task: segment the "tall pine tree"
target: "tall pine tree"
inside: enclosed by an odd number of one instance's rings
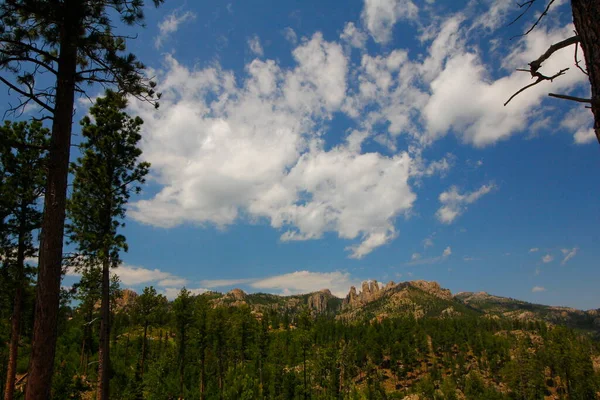
[[[27,285],[26,266],[26,258],[35,256],[37,250],[34,244],[34,232],[40,227],[41,213],[38,201],[42,195],[45,182],[45,160],[48,132],[39,122],[28,123],[24,122],[6,123],[0,129],[0,135],[3,140],[0,150],[0,167],[2,171],[2,234],[4,239],[2,256],[11,276],[13,293],[13,310],[11,318],[11,334],[6,382],[4,394],[5,400],[14,399],[16,369],[23,309],[23,294]]]
[[[102,270],[101,323],[99,359],[99,376],[97,398],[103,400],[109,398],[109,378],[110,366],[109,349],[110,327],[110,268],[119,266],[120,260],[119,254],[121,250],[127,251],[126,238],[117,232],[124,224],[125,206],[132,192],[139,192],[149,168],[149,163],[138,161],[141,151],[137,146],[141,136],[139,132],[142,121],[139,117],[131,119],[124,110],[127,105],[126,99],[120,94],[107,90],[105,97],[98,99],[96,103],[89,111],[94,120],[86,116],[82,121],[82,135],[86,141],[81,145],[82,155],[72,167],[74,173],[73,192],[68,209],[71,223],[68,227],[69,236],[76,245],[79,253],[89,261],[91,268],[100,265]]]
[[[126,53],[126,36],[119,35],[113,31],[115,17],[127,25],[140,24],[144,21],[143,9],[145,0],[7,0],[0,3],[0,80],[12,93],[20,98],[20,103],[12,110],[17,111],[28,105],[36,105],[40,111],[40,119],[52,119],[51,140],[48,157],[47,183],[42,224],[35,315],[34,335],[26,394],[27,400],[49,398],[55,355],[61,274],[67,184],[75,93],[85,94],[90,85],[117,86],[120,91],[154,102],[156,98],[152,83],[145,80],[143,73],[144,66],[134,55]],[[152,0],[156,7],[165,0]]]

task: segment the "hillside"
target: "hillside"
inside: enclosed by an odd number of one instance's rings
[[[383,285],[374,280],[363,282],[359,291],[353,285],[344,299],[336,297],[327,289],[311,293],[285,296],[263,293],[248,294],[240,289],[234,289],[226,293],[210,292],[203,295],[209,298],[214,306],[237,306],[248,305],[255,313],[275,312],[296,315],[306,306],[314,315],[331,315],[343,321],[357,321],[411,316],[417,319],[427,317],[445,318],[463,316],[486,316],[494,318],[504,318],[523,321],[543,321],[551,324],[567,326],[571,328],[600,333],[600,309],[584,311],[572,308],[551,306],[530,303],[520,300],[492,295],[484,292],[463,292],[453,295],[450,290],[443,288],[436,282],[418,280],[397,283],[391,282]]]

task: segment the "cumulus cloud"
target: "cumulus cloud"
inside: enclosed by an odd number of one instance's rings
[[[545,290],[547,289],[541,286],[535,286],[532,288],[532,292],[535,293],[547,291]]]
[[[563,252],[564,257],[561,263],[561,265],[565,265],[568,261],[575,257],[578,251],[578,249],[576,246],[575,248],[569,249],[565,248],[561,249],[562,254]]]
[[[592,128],[593,124],[593,114],[587,109],[582,107],[573,109],[566,115],[561,123],[561,127],[573,133],[575,144],[587,144],[595,141],[596,137]]]
[[[260,41],[259,36],[255,35],[248,39],[248,45],[250,50],[253,55],[260,57],[262,57],[264,54],[263,48]]]
[[[246,66],[247,78],[238,84],[232,73],[215,66],[193,71],[181,65],[172,56],[167,56],[165,71],[156,71],[161,77],[161,110],[154,112],[135,102],[131,108],[144,119],[144,157],[153,164],[154,180],[164,186],[154,197],[132,204],[129,215],[140,222],[168,228],[184,223],[213,224],[222,228],[234,223],[243,215],[254,221],[265,219],[275,228],[282,230],[282,241],[318,239],[326,232],[336,232],[340,238],[359,241],[347,247],[352,257],[360,258],[398,236],[393,221],[410,210],[416,197],[409,185],[412,158],[405,151],[387,157],[379,153],[360,153],[360,146],[344,144],[326,150],[320,131],[333,112],[340,111],[346,95],[348,60],[339,44],[325,41],[320,33],[293,49],[296,67],[284,70],[273,60],[254,60]]]
[[[546,255],[542,257],[542,262],[545,263],[549,263],[553,261],[554,259],[553,255],[547,254]]]
[[[142,148],[146,159],[153,164],[153,181],[160,187],[157,194],[132,204],[129,215],[140,222],[167,228],[186,223],[224,228],[239,221],[264,222],[281,231],[281,241],[319,239],[329,231],[351,242],[347,247],[351,257],[360,258],[401,235],[395,221],[411,212],[416,199],[412,186],[418,186],[423,178],[447,173],[453,165],[454,156],[448,154],[439,160],[423,160],[427,146],[453,132],[462,142],[480,147],[493,144],[523,130],[537,113],[548,88],[539,85],[517,97],[505,108],[500,103],[529,81],[527,74],[512,71],[538,57],[551,44],[572,33],[572,26],[540,28],[516,42],[500,68],[487,66],[476,44],[468,42],[472,29],[493,29],[503,17],[507,4],[492,6],[487,19],[474,26],[460,13],[434,20],[421,36],[423,50],[396,48],[380,54],[361,53],[357,62],[350,58],[349,46],[364,48],[367,31],[381,44],[390,39],[393,25],[400,20],[416,20],[420,10],[409,0],[365,0],[361,24],[346,23],[338,41],[326,41],[321,33],[300,40],[290,27],[282,32],[294,46],[291,66],[274,60],[253,59],[240,75],[215,64],[195,69],[182,65],[169,54],[162,69],[149,71],[160,81],[161,108],[156,112],[132,101],[131,110],[145,120]],[[444,223],[451,223],[472,203],[495,186],[489,184],[470,194],[450,188],[436,216]],[[572,63],[572,52],[561,50],[545,63],[544,72],[550,73]],[[553,84],[553,90],[575,87],[586,79],[571,71]],[[341,133],[330,122],[339,115],[356,125]],[[165,22],[163,31],[169,33],[178,26],[184,14],[179,13]]]
[[[481,186],[478,190],[461,194],[456,186],[452,186],[449,190],[444,192],[439,195],[439,200],[442,205],[438,210],[436,214],[439,221],[446,224],[451,224],[459,216],[466,211],[466,205],[471,204],[490,192],[496,187],[491,183],[486,185]]]
[[[490,79],[487,67],[477,53],[468,51],[464,45],[460,45],[457,51],[450,52],[443,64],[443,68],[431,83],[432,94],[423,110],[423,114],[427,128],[427,134],[423,138],[424,142],[436,140],[453,130],[465,142],[480,147],[492,144],[524,129],[543,99],[547,98],[548,86],[538,85],[527,90],[516,97],[505,107],[499,105],[519,89],[530,83],[530,76],[519,71],[495,80]],[[562,28],[550,30],[536,29],[522,39],[504,62],[507,69],[524,68],[532,60],[536,59],[552,44],[572,35],[573,27],[569,25]],[[550,75],[572,64],[572,49],[561,49],[543,64],[543,72]],[[578,84],[585,82],[585,75],[572,71],[552,83],[552,91],[570,90]]]
[[[169,36],[176,32],[181,24],[194,20],[196,18],[196,14],[190,11],[182,13],[180,9],[178,9],[167,15],[163,19],[158,25],[159,30],[159,34],[155,38],[155,46],[157,49],[161,48],[163,43],[169,38]]]
[[[539,250],[539,248],[531,248],[529,251],[529,253],[538,252]]]
[[[349,273],[340,271],[328,272],[314,272],[303,270],[284,274],[262,278],[229,280],[225,279],[219,280],[207,280],[201,281],[201,285],[211,288],[226,287],[232,287],[238,285],[246,285],[251,288],[257,290],[286,295],[302,293],[308,293],[324,289],[329,289],[335,295],[339,297],[344,297],[352,285],[357,286],[359,282],[351,277]]]
[[[361,49],[365,47],[367,39],[367,34],[359,29],[353,22],[347,22],[340,37],[342,41],[347,43],[352,47]]]
[[[452,254],[451,246],[446,247],[441,255],[436,257],[422,258],[420,254],[416,257],[414,253],[410,261],[404,264],[406,265],[411,266],[419,265],[423,265],[434,264],[444,261]]]
[[[384,44],[388,42],[391,38],[393,27],[400,20],[412,20],[418,18],[418,7],[410,0],[365,0],[362,15],[363,23],[376,42]]]

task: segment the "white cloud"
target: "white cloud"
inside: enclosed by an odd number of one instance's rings
[[[493,31],[506,22],[507,15],[515,12],[515,3],[511,0],[495,0],[484,4],[489,7],[485,12],[481,13],[476,17],[471,26],[471,29],[481,28],[487,31]]]
[[[159,34],[155,38],[155,46],[157,49],[161,48],[164,41],[168,39],[169,36],[177,31],[180,25],[186,22],[194,20],[196,18],[196,14],[192,12],[188,11],[183,13],[182,14],[179,9],[170,14],[166,15],[163,19],[158,25],[159,30]]]
[[[283,34],[286,40],[292,44],[292,45],[296,45],[298,40],[297,34],[295,32],[291,27],[287,27],[283,29]]]
[[[152,198],[133,203],[129,215],[141,222],[164,227],[172,227],[185,222],[225,227],[236,222],[242,214],[252,221],[268,220],[274,228],[283,230],[282,241],[318,239],[326,232],[336,232],[340,238],[361,241],[348,247],[352,257],[359,258],[397,237],[394,219],[408,212],[416,198],[409,185],[412,158],[405,151],[389,157],[378,153],[360,153],[360,145],[341,144],[326,150],[321,136],[324,123],[341,107],[346,96],[348,60],[339,44],[325,41],[320,33],[296,47],[293,53],[297,65],[291,69],[283,69],[272,60],[254,60],[246,66],[248,76],[238,84],[233,74],[216,66],[199,70],[189,70],[167,55],[166,71],[152,71],[160,75],[161,108],[156,112],[134,102],[131,107],[144,119],[143,157],[152,163],[155,180],[165,187]]]
[[[527,90],[516,97],[504,108],[501,104],[518,90],[531,82],[529,74],[516,71],[507,76],[494,80],[489,77],[489,67],[484,64],[478,54],[460,46],[458,51],[451,52],[441,71],[431,83],[432,94],[423,110],[428,133],[422,138],[425,143],[439,138],[452,130],[465,142],[480,147],[488,145],[507,138],[516,132],[524,130],[533,115],[535,110],[546,97],[550,86],[541,84]],[[572,35],[572,26],[568,25],[563,28],[548,31],[541,28],[533,31],[518,42],[513,52],[504,59],[504,67],[512,70],[527,67],[528,63],[537,58],[553,43]],[[572,64],[572,49],[562,49],[553,55],[544,65],[541,72],[551,75]],[[585,81],[585,75],[570,71],[552,83],[552,91],[571,90],[576,85]]]
[[[429,238],[425,238],[422,243],[423,243],[423,246],[426,250],[428,247],[432,247],[434,245],[433,238],[431,237],[427,237]]]
[[[563,252],[564,257],[561,263],[561,265],[565,265],[568,261],[575,257],[578,251],[578,249],[576,246],[575,248],[569,249],[565,248],[561,249],[562,254]]]
[[[362,31],[352,22],[347,22],[340,37],[342,41],[347,43],[351,46],[355,48],[362,49],[365,47],[367,39],[367,34]]]
[[[283,33],[294,46],[292,67],[284,67],[278,61],[256,59],[246,65],[243,75],[222,69],[218,64],[198,69],[181,66],[173,56],[166,56],[165,69],[149,71],[160,81],[161,108],[156,112],[132,101],[131,109],[144,119],[143,157],[153,164],[153,179],[161,188],[157,194],[131,205],[130,216],[144,223],[167,228],[186,223],[224,228],[243,219],[255,223],[266,222],[282,232],[282,241],[318,239],[328,231],[353,242],[347,247],[352,257],[359,258],[400,235],[394,221],[411,211],[416,198],[411,186],[418,186],[423,178],[448,172],[455,158],[450,154],[439,160],[424,160],[421,156],[428,145],[452,132],[463,142],[477,146],[491,145],[524,129],[531,122],[548,90],[541,84],[517,97],[505,108],[501,102],[529,81],[528,74],[513,72],[499,79],[492,79],[498,70],[485,64],[478,48],[467,39],[472,28],[460,12],[444,19],[435,19],[421,36],[424,52],[399,48],[377,55],[362,53],[359,63],[353,62],[346,44],[365,47],[365,30],[381,43],[390,38],[393,25],[401,19],[418,19],[418,9],[410,0],[365,0],[361,28],[352,23],[346,24],[338,42],[325,41],[321,32],[299,42],[296,33],[289,27]],[[514,44],[514,49],[502,62],[502,68],[513,71],[538,57],[546,47],[573,31],[571,25],[559,28],[539,28]],[[451,187],[437,215],[443,223],[452,223],[473,201],[471,195],[486,194],[494,185],[485,185],[476,192],[462,194]],[[572,63],[572,52],[559,51],[543,67],[550,72]],[[553,90],[575,86],[586,79],[570,73],[553,83]],[[342,134],[331,120],[342,113],[357,125]],[[505,5],[489,11],[490,18],[501,19]],[[366,143],[385,146],[384,151],[364,150]],[[165,33],[177,25],[165,23]],[[331,133],[334,140],[345,134],[342,141],[328,140]]]
[[[362,15],[363,23],[376,42],[381,43],[387,43],[391,38],[393,26],[400,20],[407,20],[416,19],[418,15],[418,7],[410,0],[365,0]]]
[[[593,115],[590,110],[581,107],[579,108],[574,108],[566,115],[561,123],[561,126],[573,133],[574,139],[574,143],[579,144],[587,144],[595,141],[596,137],[592,128],[593,126]]]
[[[481,186],[478,190],[461,194],[456,186],[452,186],[449,190],[440,194],[439,200],[442,205],[436,213],[438,220],[443,223],[447,224],[451,223],[466,210],[466,205],[476,202],[478,199],[492,191],[496,186],[492,183]]]
[[[151,270],[146,268],[126,265],[123,265],[117,268],[112,271],[119,277],[121,282],[125,285],[136,285],[159,281],[173,278],[173,274],[156,269]]]
[[[532,292],[535,293],[547,291],[545,290],[547,289],[541,286],[535,286],[532,288]]]
[[[546,255],[542,257],[543,264],[544,263],[549,263],[553,261],[554,259],[553,255],[547,254]]]
[[[421,258],[421,254],[419,253],[413,253],[411,257],[411,261],[417,260]]]
[[[248,45],[250,50],[253,55],[260,57],[262,57],[264,54],[263,48],[260,41],[259,36],[255,35],[248,39]]]
[[[531,248],[529,251],[529,253],[538,252],[539,250],[539,248]]]
[[[345,297],[351,285],[357,286],[360,282],[351,278],[349,273],[340,271],[328,272],[312,272],[305,270],[263,278],[237,279],[230,280],[224,279],[202,281],[201,285],[209,288],[226,287],[232,287],[238,285],[246,285],[254,289],[285,295],[303,293],[308,293],[324,289],[329,289],[335,295],[339,297]]]
[[[242,279],[224,279],[208,280],[204,280],[200,281],[201,285],[209,288],[228,287],[250,283],[256,281],[253,279],[249,279],[246,278]]]
[[[173,300],[179,296],[180,292],[183,287],[167,287],[160,290],[159,291],[166,296],[168,300]],[[210,290],[203,288],[185,288],[193,295],[200,295]]]
[[[426,258],[422,258],[420,255],[416,258],[413,256],[409,262],[405,263],[405,265],[413,266],[418,265],[424,265],[435,264],[443,261],[450,257],[452,253],[451,246],[447,246],[443,251],[442,255],[435,257]]]
[[[156,286],[160,292],[165,294],[171,299],[176,296],[180,289],[188,284],[188,280],[168,272],[163,271],[159,269],[149,269],[137,266],[123,264],[111,271],[111,273],[119,277],[120,283],[126,287]],[[81,277],[81,272],[73,267],[69,267],[66,271],[66,276],[75,277]]]

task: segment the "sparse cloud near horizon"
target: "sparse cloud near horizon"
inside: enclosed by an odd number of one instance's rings
[[[360,281],[352,278],[348,272],[339,271],[329,272],[314,272],[304,270],[262,278],[257,278],[205,280],[201,281],[200,285],[208,288],[231,287],[239,285],[247,286],[250,288],[277,294],[286,295],[315,292],[324,289],[329,289],[332,293],[338,297],[345,297],[349,290],[350,286],[359,286]]]
[[[565,248],[561,249],[562,254],[563,252],[564,257],[561,263],[561,265],[565,265],[568,261],[575,257],[579,249],[575,247],[571,249]]]
[[[550,254],[546,254],[546,255],[542,257],[542,262],[545,263],[549,263],[553,261],[555,257]]]
[[[546,291],[546,288],[541,286],[534,286],[531,291],[534,293],[537,293]]]
[[[408,266],[423,265],[435,264],[443,261],[450,257],[452,253],[451,247],[447,246],[441,255],[436,257],[422,258],[420,254],[416,258],[414,253],[409,262],[404,264]]]

